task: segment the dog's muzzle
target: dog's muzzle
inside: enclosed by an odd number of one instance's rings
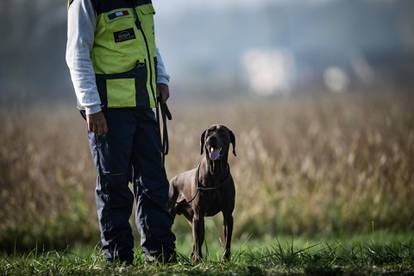
[[[216,161],[216,160],[220,159],[221,155],[221,152],[222,148],[217,149],[219,148],[210,147],[208,153],[209,157],[212,161]]]

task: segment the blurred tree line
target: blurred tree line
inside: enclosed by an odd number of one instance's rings
[[[215,94],[219,98],[227,91],[231,96],[245,91],[243,71],[239,58],[247,51],[253,48],[285,48],[290,50],[296,58],[297,75],[304,76],[307,67],[314,71],[323,71],[326,66],[336,65],[349,66],[349,52],[355,53],[361,52],[371,66],[380,72],[380,80],[391,80],[396,84],[410,82],[414,67],[414,0],[400,0],[390,1],[382,0],[324,1],[318,4],[308,0],[291,1],[259,1],[250,7],[239,5],[185,10],[186,16],[178,16],[174,12],[170,14],[158,13],[157,22],[157,31],[163,55],[174,81],[176,95],[193,96],[200,87],[206,87],[206,91],[202,90],[199,94]],[[11,101],[25,103],[50,99],[71,99],[75,102],[74,95],[64,59],[66,38],[66,0],[0,0],[0,32],[1,36],[0,53],[0,105]],[[163,1],[154,1],[156,8],[161,11],[163,5]],[[184,35],[191,38],[191,43],[183,43]],[[310,79],[314,83],[320,79]]]
[[[65,70],[64,59],[66,36],[66,8],[65,1],[41,0],[32,1],[26,0],[0,0],[0,31],[2,38],[0,49],[0,57],[2,61],[0,67],[0,102],[5,104],[8,100],[32,101],[46,96],[55,97],[70,86]]]

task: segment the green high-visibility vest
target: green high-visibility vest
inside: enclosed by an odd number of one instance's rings
[[[156,104],[156,69],[157,65],[155,37],[154,32],[154,9],[151,0],[92,0],[97,13],[97,21],[94,44],[91,52],[91,56],[96,76],[96,81],[102,104],[108,108],[154,108]]]

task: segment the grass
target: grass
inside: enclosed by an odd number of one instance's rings
[[[238,157],[230,157],[230,163],[237,190],[233,255],[232,262],[221,262],[222,249],[217,238],[221,232],[221,216],[205,221],[208,246],[203,249],[207,259],[196,265],[188,258],[191,248],[190,228],[182,217],[177,218],[174,225],[179,253],[179,263],[174,265],[143,265],[142,255],[138,254],[132,267],[107,264],[94,246],[99,240],[94,202],[94,172],[87,143],[84,122],[72,107],[65,106],[16,110],[0,110],[0,231],[0,275],[76,275],[203,274],[208,275],[261,274],[414,274],[414,141],[414,95],[394,93],[370,95],[321,95],[313,97],[279,98],[263,102],[236,102],[229,104],[209,104],[194,106],[170,105],[174,118],[170,125],[171,151],[167,158],[167,172],[170,177],[195,165],[199,159],[199,138],[202,131],[213,123],[220,122],[230,127],[236,133]]]
[[[103,258],[98,250],[91,248],[79,248],[62,252],[54,251],[40,253],[35,250],[26,254],[3,255],[0,259],[0,275],[119,275],[143,275],[147,274],[170,275],[250,275],[283,274],[336,275],[347,274],[391,274],[414,273],[414,239],[412,234],[398,235],[383,233],[337,239],[312,239],[283,237],[271,240],[250,240],[242,242],[235,242],[231,262],[221,261],[222,250],[218,242],[208,243],[208,249],[209,253],[207,259],[200,263],[194,263],[188,258],[191,245],[187,242],[178,242],[178,251],[184,254],[179,255],[178,264],[168,265],[145,265],[141,255],[137,254],[133,266],[123,266],[119,264],[108,264]]]

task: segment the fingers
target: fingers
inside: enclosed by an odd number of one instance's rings
[[[169,92],[165,94],[164,97],[163,102],[165,103],[169,98]],[[167,91],[168,91],[168,90],[167,89]]]
[[[88,124],[88,130],[98,135],[101,135],[101,130],[100,132],[99,126],[96,122],[92,121],[91,120]]]
[[[109,130],[107,124],[106,120],[104,117],[104,121],[103,124],[104,122],[103,127],[103,134],[106,134],[108,131]]]
[[[157,89],[158,87],[158,93],[161,97],[161,102],[164,103],[168,100],[170,95],[169,91],[169,87],[167,85],[163,84],[158,84]]]
[[[163,88],[164,92],[162,95],[163,103],[165,103],[169,98],[169,90],[167,86],[164,90]]]
[[[108,131],[107,123],[104,114],[101,112],[97,112],[99,113],[92,114],[87,116],[87,124],[88,130],[93,132],[97,135],[103,135],[107,133]]]
[[[103,135],[107,133],[108,131],[108,130],[105,118],[98,120],[94,126],[94,133],[96,133],[98,135]]]

